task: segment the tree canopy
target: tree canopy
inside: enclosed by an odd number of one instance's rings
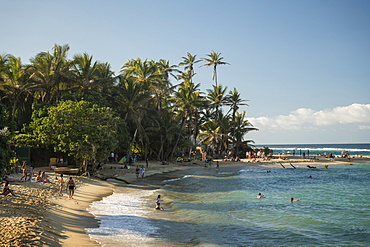
[[[108,107],[99,107],[88,102],[84,101],[75,102],[71,101],[60,101],[56,106],[52,106],[45,108],[35,109],[30,123],[27,128],[28,133],[27,137],[21,135],[17,138],[25,143],[29,143],[29,140],[33,141],[35,145],[54,148],[55,152],[61,152],[76,158],[80,161],[104,159],[111,150],[115,150],[118,146],[120,139],[127,139],[127,136],[123,136],[126,131],[126,127],[122,120]]]
[[[22,133],[12,140],[16,146],[24,145],[40,148],[53,147],[55,151],[67,153],[79,160],[98,160],[106,157],[112,152],[129,156],[134,152],[143,158],[162,160],[170,160],[173,156],[188,154],[199,147],[204,150],[210,150],[216,155],[221,155],[231,149],[237,151],[239,156],[249,144],[243,140],[249,131],[256,130],[247,120],[244,112],[238,112],[241,106],[246,105],[237,89],[227,92],[227,86],[217,82],[217,66],[227,64],[221,54],[213,51],[204,58],[198,60],[196,55],[188,52],[177,65],[171,64],[168,60],[162,59],[158,61],[138,58],[124,62],[118,74],[112,71],[109,63],[96,61],[88,53],[76,54],[70,60],[68,53],[70,49],[68,45],[55,45],[50,52],[40,52],[30,59],[29,64],[23,64],[21,60],[9,54],[0,55],[0,102],[6,106],[4,126],[13,126]],[[204,92],[200,90],[201,83],[196,81],[196,70],[200,67],[213,67],[213,77],[215,84]]]

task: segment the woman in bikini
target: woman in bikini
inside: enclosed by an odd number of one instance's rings
[[[69,197],[70,199],[74,199],[73,198],[75,187],[75,183],[73,179],[72,178],[71,176],[69,181],[68,181]]]
[[[23,160],[22,168],[21,166],[22,174],[21,180],[24,178],[26,182],[27,178],[27,169],[28,167],[26,163],[28,162],[24,161]]]

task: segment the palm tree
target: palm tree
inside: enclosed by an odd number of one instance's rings
[[[72,70],[75,74],[77,78],[76,78],[80,88],[82,91],[82,97],[86,97],[92,85],[93,85],[96,78],[95,76],[95,72],[97,69],[97,62],[92,62],[93,57],[89,55],[86,53],[82,54],[78,54],[74,55],[73,60]]]
[[[118,84],[116,90],[115,100],[117,104],[121,110],[121,114],[124,121],[128,123],[129,127],[133,133],[132,134],[132,139],[129,148],[128,159],[131,155],[131,150],[136,140],[138,135],[143,135],[145,131],[142,125],[142,121],[145,116],[145,113],[147,109],[147,103],[150,99],[147,91],[143,90],[143,86],[133,77],[125,77],[123,74],[118,77]]]
[[[225,95],[227,88],[228,87],[223,88],[221,84],[217,85],[212,85],[213,87],[213,89],[207,89],[208,95],[207,94],[207,99],[209,102],[211,108],[215,110],[215,116],[213,116],[217,119],[220,119],[219,114],[220,109],[224,104],[228,102],[228,98]]]
[[[139,58],[135,59],[137,60],[131,60],[125,63],[121,68],[121,74],[125,76],[129,76],[134,78],[136,79],[138,83],[142,85],[144,89],[148,90],[151,94],[151,90],[161,81],[161,76],[158,72],[157,64],[152,61],[148,61],[146,58],[144,61]]]
[[[196,60],[196,55],[192,55],[191,53],[187,52],[187,57],[182,57],[183,61],[179,63],[179,66],[184,66],[184,69],[189,72],[186,73],[187,76],[188,77],[183,79],[187,80],[192,81],[193,76],[195,75],[194,70],[194,65],[202,60]]]
[[[234,130],[232,134],[233,143],[235,148],[235,153],[238,154],[240,149],[244,146],[245,141],[244,140],[244,136],[249,132],[254,130],[258,130],[257,128],[253,127],[253,126],[245,117],[246,112],[244,110],[242,113],[236,112],[235,119],[235,121],[233,121]]]
[[[171,99],[174,103],[174,108],[177,113],[180,120],[180,130],[183,130],[186,120],[195,112],[199,111],[203,104],[203,99],[199,90],[200,84],[195,85],[192,81],[184,81],[179,87],[178,91],[174,93],[176,94]],[[171,161],[180,139],[180,133],[179,133],[171,155]]]
[[[218,121],[214,119],[210,119],[202,125],[202,132],[198,134],[197,138],[201,139],[200,140],[200,143],[207,146],[207,152],[210,148],[212,151],[212,155],[217,150],[222,141],[224,133],[223,134],[222,128],[219,124],[219,121]]]
[[[168,111],[162,111],[160,115],[155,113],[156,116],[151,119],[152,126],[146,129],[150,138],[150,142],[149,149],[156,154],[158,160],[162,160],[160,161],[166,160],[170,157],[173,146],[176,141],[177,134],[180,132],[178,121],[174,117],[172,112]]]
[[[217,53],[213,51],[211,53],[206,55],[209,58],[203,58],[203,59],[206,63],[203,65],[201,66],[208,66],[206,67],[213,66],[213,69],[212,78],[215,82],[216,87],[218,83],[217,78],[217,66],[219,65],[223,65],[230,64],[221,60],[225,59],[222,56],[221,58],[221,53]]]
[[[179,66],[174,65],[170,65],[169,61],[164,59],[160,59],[158,63],[157,61],[157,66],[161,75],[162,75],[164,80],[168,83],[170,84],[170,75],[177,80],[177,76],[173,73],[175,72],[177,73],[180,71],[176,68]]]
[[[27,96],[31,96],[30,94],[32,90],[36,88],[36,85],[28,82],[28,76],[26,73],[26,68],[21,64],[21,59],[13,56],[9,56],[7,57],[2,57],[3,64],[1,65],[0,80],[0,88],[3,94],[2,99],[8,98],[10,107],[10,117],[11,121],[14,121],[16,116],[16,112],[25,101]],[[23,114],[18,113],[19,116]]]
[[[39,96],[42,103],[51,104],[59,100],[63,91],[67,91],[71,86],[72,73],[70,69],[73,63],[73,62],[67,59],[67,55],[69,50],[70,49],[68,45],[60,46],[56,44],[53,48],[53,54],[46,52],[42,52],[38,54],[34,58],[30,59],[31,63],[31,69],[30,67],[31,74],[30,78],[36,83],[43,89]]]
[[[231,111],[232,111],[232,119],[234,122],[236,112],[238,111],[239,107],[240,106],[244,105],[248,106],[248,104],[242,102],[248,101],[249,100],[244,100],[240,98],[240,94],[235,87],[232,91],[231,90],[227,96],[226,103],[226,105],[230,106],[230,109],[228,113]]]

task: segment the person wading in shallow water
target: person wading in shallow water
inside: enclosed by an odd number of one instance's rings
[[[160,206],[160,202],[164,200],[161,200],[161,195],[158,195],[157,199],[155,203],[156,207],[155,209],[158,210],[164,210],[163,207]]]

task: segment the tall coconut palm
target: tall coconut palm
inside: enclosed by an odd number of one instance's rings
[[[196,55],[192,55],[191,53],[187,52],[187,56],[186,57],[182,57],[183,61],[179,63],[179,66],[184,66],[184,69],[189,72],[184,75],[187,75],[187,79],[186,77],[185,80],[192,81],[193,76],[195,75],[194,70],[194,65],[199,62],[201,62],[201,60],[197,60],[196,57]]]
[[[217,53],[213,51],[211,53],[206,55],[208,57],[202,59],[204,60],[205,64],[201,66],[208,66],[206,67],[212,66],[213,68],[212,78],[215,82],[216,87],[218,83],[217,78],[217,66],[220,65],[227,65],[230,63],[222,61],[224,59],[221,55],[221,53]]]

